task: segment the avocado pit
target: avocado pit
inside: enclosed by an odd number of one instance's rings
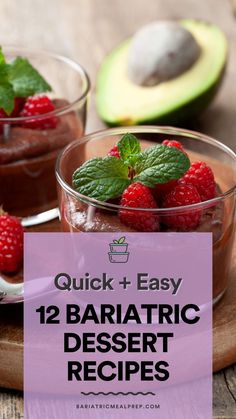
[[[160,83],[177,77],[192,67],[199,57],[201,53],[201,49],[191,32],[176,22],[164,21],[151,23],[145,26],[135,34],[131,43],[128,54],[128,64],[127,69],[129,79],[134,83],[140,86],[147,87],[154,86]]]

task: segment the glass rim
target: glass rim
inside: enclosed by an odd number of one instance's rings
[[[33,57],[37,57],[40,56],[57,60],[66,64],[75,70],[81,76],[82,82],[84,86],[83,91],[79,97],[72,102],[58,109],[49,112],[42,115],[29,116],[25,117],[8,117],[4,118],[0,117],[0,122],[5,124],[25,122],[35,120],[39,120],[46,117],[59,116],[71,110],[79,103],[83,101],[87,97],[90,92],[91,88],[91,83],[90,78],[87,72],[83,66],[76,61],[63,55],[51,52],[41,49],[32,49],[28,48],[8,45],[2,46],[4,54],[13,54],[17,57],[19,55],[29,55]],[[37,95],[44,94],[45,93],[40,93]]]
[[[130,126],[113,128],[100,130],[86,135],[80,139],[74,141],[65,147],[60,153],[57,158],[55,170],[57,180],[61,187],[74,197],[87,204],[104,209],[117,211],[118,210],[126,210],[148,212],[156,214],[169,214],[170,212],[179,213],[183,212],[187,210],[204,209],[209,208],[224,200],[236,192],[236,183],[232,188],[212,199],[195,204],[168,208],[156,208],[152,209],[148,208],[139,208],[127,207],[111,203],[100,201],[82,194],[74,190],[62,177],[60,171],[60,163],[65,153],[66,153],[77,146],[84,144],[92,140],[120,134],[124,134],[126,132],[134,133],[135,134],[143,132],[147,133],[172,134],[181,135],[187,137],[192,137],[216,147],[232,157],[236,161],[236,154],[230,147],[211,137],[195,131],[167,126],[152,126],[141,125],[137,126]]]

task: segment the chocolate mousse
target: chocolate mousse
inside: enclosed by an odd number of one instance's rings
[[[71,111],[58,117],[57,125],[55,128],[46,130],[11,125],[10,132],[6,143],[4,139],[3,132],[0,136],[0,203],[4,205],[4,209],[9,212],[19,216],[27,216],[50,209],[57,205],[56,184],[54,171],[55,163],[58,153],[62,148],[70,142],[80,137],[83,133],[83,128],[75,112]],[[57,99],[53,101],[56,110],[70,104],[66,101],[61,99]]]
[[[10,55],[9,61],[0,46],[0,72],[1,94],[0,121],[0,205],[10,214],[25,217],[36,215],[53,208],[57,206],[56,182],[55,177],[55,162],[60,150],[70,142],[78,138],[83,134],[85,114],[85,105],[77,107],[74,98],[61,92],[59,100],[57,93],[44,77],[31,62],[38,62],[38,54],[30,55],[30,58]],[[47,53],[40,62],[41,68],[57,87],[57,79],[51,70],[59,62]],[[66,100],[67,96],[71,99]]]
[[[97,205],[91,201],[68,194],[62,191],[60,196],[62,227],[64,231],[79,232],[133,232],[137,231],[184,232],[212,232],[213,246],[213,299],[219,298],[225,290],[229,271],[234,237],[234,222],[231,214],[232,210],[230,202],[220,198],[223,192],[231,187],[221,182],[223,166],[213,160],[207,159],[207,163],[200,160],[198,154],[187,152],[178,141],[163,141],[163,145],[158,145],[148,148],[140,156],[140,149],[132,138],[124,138],[110,150],[107,157],[95,158],[88,160],[73,173],[71,184],[74,189],[81,194],[101,201]],[[113,207],[106,204],[114,200],[119,204]],[[165,208],[166,212],[160,212],[158,208]],[[176,165],[171,175],[173,161]],[[188,206],[198,204],[193,209]],[[121,173],[119,181],[117,173]],[[149,211],[143,211],[138,208],[142,208]],[[168,159],[172,164],[168,166]],[[127,177],[127,184],[123,181]],[[129,149],[126,153],[125,146]],[[129,165],[129,170],[124,169]],[[163,161],[167,166],[162,165]],[[168,147],[172,148],[171,152]]]
[[[234,236],[234,230],[232,225],[225,229],[225,225],[227,222],[227,214],[223,204],[219,204],[204,211],[201,216],[201,220],[198,226],[194,231],[199,232],[209,232],[213,233],[213,295],[215,299],[219,295],[226,289],[227,278],[230,267],[230,261]],[[87,207],[81,203],[81,208],[78,203],[72,198],[63,209],[62,218],[62,225],[63,231],[68,232],[135,232],[136,230],[126,226],[120,222],[117,213],[109,211],[102,211],[92,206]],[[177,229],[168,229],[162,224],[160,232],[172,232]]]

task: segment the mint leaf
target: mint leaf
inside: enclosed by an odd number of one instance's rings
[[[5,112],[9,115],[13,111],[14,107],[14,97],[15,97],[13,89],[10,83],[4,81],[2,84],[0,81],[0,108],[3,108]],[[1,68],[0,70],[0,75],[1,73]]]
[[[0,84],[10,84],[8,80],[9,67],[8,64],[5,64],[0,62]],[[1,61],[1,57],[0,59]]]
[[[172,147],[168,147],[164,145],[159,145],[146,149],[142,155],[142,159],[138,161],[135,167],[136,175],[133,180],[135,182],[140,182],[149,187],[154,187],[158,183],[165,183],[171,180],[177,179],[181,178],[184,174],[190,167],[190,161],[186,154],[185,154],[176,148]]]
[[[5,57],[2,50],[2,47],[0,47],[0,65],[6,64]]]
[[[18,57],[9,64],[9,81],[12,85],[16,96],[21,97],[27,97],[35,94],[53,90],[51,87],[39,73],[30,63],[27,59]]]
[[[142,158],[142,153],[138,153],[140,154],[134,154],[129,157],[124,163],[133,168],[135,167],[136,163],[140,161]]]
[[[125,241],[125,236],[122,236],[118,241],[119,244],[123,244]]]
[[[14,108],[14,98],[18,96],[19,97],[25,97],[30,96],[35,94],[52,90],[51,87],[38,72],[29,62],[28,60],[20,57],[17,58],[9,64],[6,63],[4,55],[1,46],[0,49],[0,106],[9,116]]]
[[[115,157],[108,157],[102,158],[98,157],[87,161],[78,169],[73,173],[73,186],[77,192],[92,198],[102,201],[106,201],[110,199],[119,197],[122,194],[124,190],[131,182],[128,176],[128,167],[119,159]]]
[[[117,240],[113,240],[114,245],[115,244],[119,244],[119,241]]]
[[[132,165],[137,161],[139,153],[141,152],[141,149],[140,144],[138,140],[133,134],[127,133],[121,139],[118,143],[117,145],[119,150],[121,159],[126,162],[127,162]]]
[[[4,55],[2,51],[2,48],[0,46],[0,108],[3,108],[7,114],[10,114],[14,108],[14,92],[12,87],[8,80],[9,67],[6,63]]]

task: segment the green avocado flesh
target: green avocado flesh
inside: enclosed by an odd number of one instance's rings
[[[227,41],[221,30],[216,26],[205,22],[194,20],[184,20],[179,23],[192,33],[201,48],[200,56],[190,69],[174,79],[159,84],[153,87],[141,87],[131,82],[127,75],[127,57],[131,40],[127,40],[114,50],[105,59],[100,69],[97,80],[96,97],[97,110],[101,118],[110,126],[158,123],[159,124],[179,124],[199,114],[213,99],[222,78],[227,59]]]

